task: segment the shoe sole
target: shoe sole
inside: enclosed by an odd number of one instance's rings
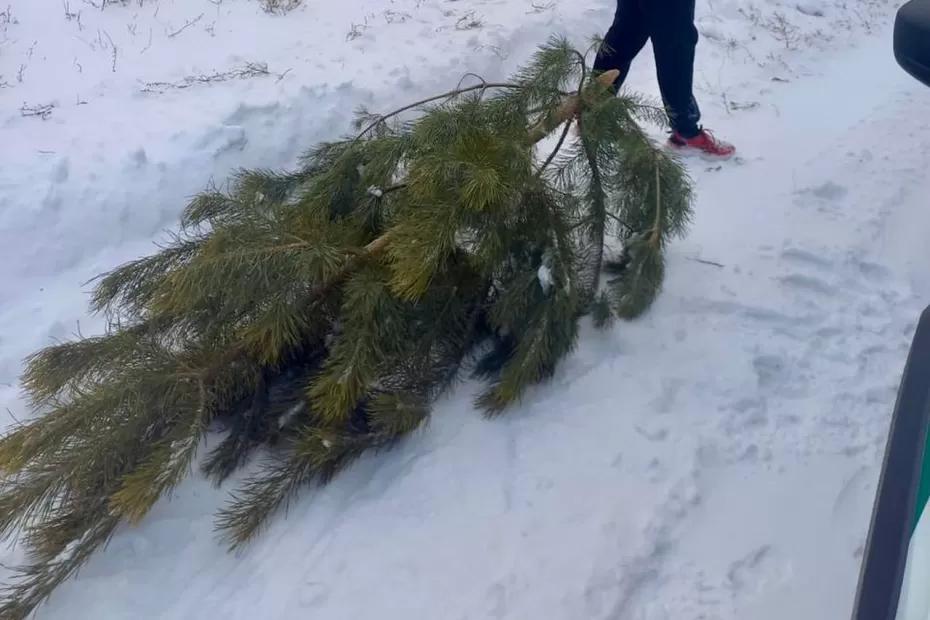
[[[735,152],[725,155],[716,155],[694,149],[690,149],[671,144],[667,144],[666,149],[679,155],[683,158],[690,159],[700,159],[711,162],[718,161],[726,161],[732,159],[736,154]]]

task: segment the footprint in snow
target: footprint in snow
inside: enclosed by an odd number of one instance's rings
[[[825,248],[818,251],[814,251],[799,247],[785,247],[780,254],[782,260],[795,264],[802,267],[809,267],[821,271],[829,271],[833,269],[836,262],[827,258],[830,250]]]
[[[669,435],[669,428],[662,426],[657,426],[652,428],[648,428],[638,425],[634,429],[642,436],[652,442],[660,442],[666,440]]]
[[[731,564],[727,573],[727,583],[736,596],[743,598],[752,598],[785,582],[791,573],[791,566],[771,545],[765,544],[754,549],[741,558]]]
[[[719,172],[730,166],[741,166],[746,164],[749,161],[739,156],[735,156],[724,162],[716,163],[705,167],[705,172]]]
[[[843,200],[849,191],[847,187],[836,183],[832,181],[828,181],[824,183],[801,191],[801,193],[808,193],[822,200],[835,201]]]
[[[323,583],[314,581],[308,579],[300,588],[298,595],[298,604],[303,608],[320,606],[328,600],[331,594],[329,586]]]
[[[837,292],[836,287],[823,279],[818,277],[799,273],[793,273],[777,278],[782,285],[799,293],[813,294],[833,297]]]
[[[760,388],[766,388],[776,386],[784,381],[786,373],[787,362],[782,356],[774,355],[758,355],[752,360],[753,368],[757,376],[758,384]]]

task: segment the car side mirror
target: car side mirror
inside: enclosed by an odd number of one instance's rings
[[[899,9],[895,21],[893,42],[895,59],[906,72],[930,87],[930,0],[910,0]]]

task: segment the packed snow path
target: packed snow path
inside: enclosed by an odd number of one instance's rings
[[[138,529],[125,529],[36,615],[41,619],[228,618],[383,620],[389,618],[602,620],[817,620],[848,617],[895,390],[920,308],[930,301],[930,248],[925,241],[930,191],[930,93],[894,66],[887,28],[842,53],[811,52],[809,75],[784,83],[734,70],[718,79],[741,85],[724,100],[730,116],[702,90],[707,123],[739,146],[742,160],[721,165],[691,161],[699,195],[692,232],[672,248],[665,291],[645,319],[602,333],[586,327],[580,347],[549,385],[534,390],[519,409],[496,421],[483,421],[470,404],[473,386],[466,383],[439,406],[429,429],[388,455],[365,459],[326,490],[305,497],[239,556],[228,555],[213,535],[211,518],[226,494],[197,479],[184,485],[173,501],[160,504]],[[176,213],[133,203],[146,191],[171,199],[202,184],[201,153],[216,153],[210,173],[261,160],[292,125],[302,124],[300,139],[315,138],[316,112],[283,107],[245,108],[218,129],[166,141],[147,136],[128,152],[122,168],[85,175],[79,142],[56,162],[29,167],[4,147],[0,223],[5,293],[0,303],[1,381],[14,381],[22,354],[51,337],[68,335],[85,304],[78,284],[98,270],[147,250],[148,239]],[[35,146],[52,139],[52,125],[10,123],[2,130]],[[646,52],[634,71],[632,86],[654,92],[651,63]],[[80,204],[61,205],[69,176],[81,178]],[[545,31],[526,27],[515,50],[525,52]],[[23,412],[12,385],[0,394],[0,405]],[[716,54],[705,53],[702,76],[715,75]],[[275,135],[251,151],[242,140],[259,138],[263,130]],[[42,170],[51,170],[51,182],[23,188]],[[609,14],[607,1],[597,3],[599,20]],[[355,90],[345,87],[345,106],[352,107]],[[119,193],[113,182],[142,184]],[[97,255],[86,247],[108,243]],[[585,17],[584,33],[598,21]],[[313,101],[334,102],[331,92]]]

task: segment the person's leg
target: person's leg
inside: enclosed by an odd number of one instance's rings
[[[649,36],[649,31],[645,15],[641,6],[642,0],[619,0],[613,23],[605,36],[603,44],[599,50],[595,60],[593,70],[598,73],[614,69],[620,70],[620,75],[614,84],[615,89],[619,90],[626,78],[633,60],[644,46]]]
[[[654,50],[659,87],[673,130],[687,139],[699,134],[700,109],[693,95],[693,75],[696,45],[698,40],[698,32],[694,23],[695,0],[652,0],[645,3],[646,18]]]

